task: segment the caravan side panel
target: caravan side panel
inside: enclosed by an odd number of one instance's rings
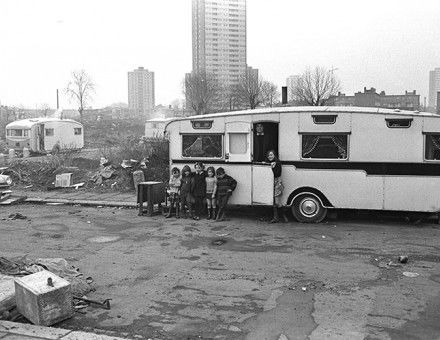
[[[58,142],[62,150],[63,149],[81,149],[84,145],[84,133],[82,125],[80,123],[64,121],[60,120],[62,121],[44,122],[45,146],[45,150],[50,152],[57,142]],[[76,132],[81,134],[75,134],[75,129],[81,129]]]
[[[287,204],[287,200],[292,192],[298,188],[311,187],[320,191],[330,202],[334,208],[351,209],[383,209],[383,178],[380,176],[367,176],[365,172],[360,170],[328,170],[306,169],[300,169],[293,166],[284,166],[282,177],[285,188],[285,193],[282,200]]]

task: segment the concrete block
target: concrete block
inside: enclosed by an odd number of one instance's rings
[[[9,276],[0,275],[0,314],[11,309],[15,306],[16,302],[15,301],[15,295],[14,278]]]
[[[33,323],[37,325],[49,326],[68,318],[72,317],[73,311],[71,284],[67,281],[48,271],[42,271],[15,280],[15,289],[17,309],[20,313]]]

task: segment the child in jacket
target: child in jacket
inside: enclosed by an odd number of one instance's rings
[[[169,218],[172,216],[172,212],[175,205],[175,212],[176,218],[179,218],[179,204],[180,206],[179,197],[180,189],[181,185],[180,170],[176,167],[175,166],[172,170],[171,176],[169,182],[169,190],[168,190],[170,201],[170,208],[168,213],[165,218]]]
[[[181,183],[180,190],[180,210],[183,218],[187,218],[187,210],[191,219],[192,217],[192,202],[194,199],[192,194],[194,187],[194,181],[190,167],[186,164],[182,169]]]
[[[235,179],[225,173],[225,170],[221,167],[216,170],[217,180],[217,204],[219,209],[216,218],[217,221],[223,221],[225,218],[226,211],[229,198],[231,196],[237,185],[237,183]]]
[[[194,219],[199,220],[203,213],[204,209],[204,202],[206,195],[206,178],[207,176],[204,170],[204,164],[201,162],[197,162],[194,167],[195,167],[195,172],[193,177],[194,179],[194,186],[193,193],[195,204],[195,212]]]

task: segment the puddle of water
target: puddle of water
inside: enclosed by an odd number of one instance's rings
[[[63,224],[57,223],[50,223],[52,224],[47,224],[38,226],[34,226],[33,228],[40,231],[59,232],[67,231],[68,229],[68,227]]]
[[[94,237],[87,239],[88,242],[95,243],[105,243],[114,242],[120,239],[120,237],[118,236],[98,236]]]

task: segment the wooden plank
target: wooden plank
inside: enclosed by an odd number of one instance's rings
[[[3,201],[0,202],[0,205],[10,205],[19,203],[23,202],[28,198],[25,196],[12,196],[7,199]]]

